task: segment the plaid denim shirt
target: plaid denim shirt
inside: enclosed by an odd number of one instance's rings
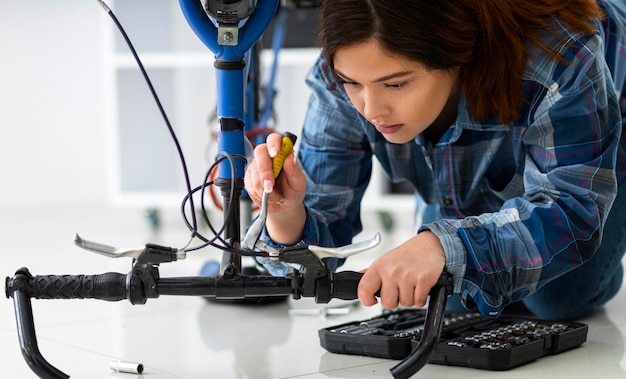
[[[420,227],[419,231],[430,230],[439,237],[446,253],[446,270],[454,276],[454,291],[467,301],[470,296],[482,314],[497,316],[505,305],[522,298],[556,277],[577,267],[591,257],[600,243],[604,221],[614,200],[618,184],[626,175],[626,141],[620,140],[626,102],[622,92],[626,78],[626,6],[623,0],[613,0],[600,3],[607,11],[607,20],[597,22],[597,34],[575,36],[555,19],[554,29],[567,43],[546,32],[545,39],[568,63],[558,60],[535,47],[523,79],[524,103],[523,116],[510,125],[489,120],[478,122],[472,118],[463,99],[459,104],[457,120],[434,146],[421,136],[406,144],[390,144],[354,109],[342,88],[329,86],[318,61],[306,81],[312,90],[298,153],[299,162],[308,179],[305,202],[308,217],[303,242],[328,246],[347,245],[362,228],[360,210],[362,197],[370,179],[373,157],[377,158],[392,181],[409,181],[426,203],[439,204],[444,218]],[[329,260],[330,267],[341,263]]]

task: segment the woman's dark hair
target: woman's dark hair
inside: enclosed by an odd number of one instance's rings
[[[544,45],[537,32],[550,30],[556,18],[575,32],[591,33],[595,31],[594,19],[602,16],[595,0],[530,0],[522,1],[500,0],[324,0],[321,5],[319,41],[328,73],[333,73],[333,58],[338,49],[360,43],[372,38],[376,39],[384,49],[397,56],[420,62],[430,69],[449,69],[457,67],[461,69],[461,88],[467,99],[472,116],[479,120],[495,116],[502,122],[512,122],[519,117],[522,105],[522,76],[525,71],[529,52],[527,42],[533,43],[553,55],[558,55]]]

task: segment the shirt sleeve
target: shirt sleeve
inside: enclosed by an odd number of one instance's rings
[[[506,200],[499,211],[461,219],[446,219],[421,227],[433,231],[441,240],[447,255],[447,268],[455,278],[455,292],[460,293],[466,304],[473,304],[485,315],[498,316],[505,305],[527,296],[548,282],[577,267],[590,258],[601,243],[603,226],[617,191],[616,158],[621,132],[621,118],[619,105],[610,73],[604,60],[602,42],[597,35],[570,45],[564,55],[571,63],[558,65],[552,74],[552,83],[539,92],[533,112],[529,113],[521,139],[525,153],[523,176],[524,195]]]
[[[351,243],[353,237],[362,230],[360,215],[362,197],[369,182],[372,168],[372,150],[364,131],[364,122],[343,91],[338,87],[333,87],[326,78],[321,60],[316,63],[307,79],[311,92],[298,153],[299,162],[307,180],[307,191],[304,202],[308,210],[308,220],[305,232],[305,238],[322,246],[341,246]]]

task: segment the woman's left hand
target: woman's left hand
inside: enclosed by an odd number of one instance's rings
[[[380,291],[380,300],[383,307],[387,309],[394,309],[400,305],[404,307],[423,307],[426,303],[430,290],[437,282],[444,269],[446,260],[444,250],[437,236],[429,231],[425,231],[418,234],[407,241],[376,259],[368,269],[364,270],[364,274],[359,283],[358,290],[358,298],[364,306],[371,306],[378,302],[374,294]]]

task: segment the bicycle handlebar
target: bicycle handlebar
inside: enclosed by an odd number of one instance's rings
[[[158,266],[138,265],[128,274],[110,272],[93,275],[44,275],[32,276],[27,268],[18,269],[13,278],[6,277],[6,298],[13,297],[19,338],[22,353],[31,370],[42,378],[69,378],[66,374],[56,368],[45,360],[38,348],[31,302],[30,298],[43,299],[95,299],[109,301],[118,301],[127,299],[134,304],[144,304],[148,298],[156,298],[160,295],[175,295],[198,296],[220,299],[241,299],[259,297],[291,295],[295,298],[309,294],[319,303],[326,303],[333,298],[348,300],[356,299],[358,284],[363,274],[359,272],[347,271],[333,273],[327,270],[325,275],[315,271],[316,278],[314,288],[302,289],[312,282],[304,279],[303,274],[296,270],[291,276],[279,277],[256,275],[252,276],[240,275],[213,277],[193,277],[159,278]],[[395,378],[408,378],[424,366],[433,354],[441,331],[443,315],[447,297],[451,291],[451,277],[445,272],[431,292],[424,333],[415,351],[390,371]]]
[[[20,268],[12,279],[7,276],[5,289],[7,298],[13,297],[19,339],[23,357],[33,372],[42,378],[66,378],[70,377],[46,361],[38,348],[31,302],[31,298],[42,299],[95,299],[109,301],[118,301],[127,299],[134,304],[144,304],[148,298],[155,298],[161,295],[176,295],[201,296],[222,299],[240,299],[258,297],[293,295],[298,296],[304,292],[301,287],[305,283],[299,273],[291,277],[253,276],[193,277],[159,278],[157,266],[143,265],[135,268],[128,274],[111,272],[92,275],[32,275],[27,268]],[[327,302],[333,298],[348,300],[357,299],[356,289],[362,273],[347,271],[336,273],[328,273],[325,279],[321,277],[314,291],[317,302]]]
[[[19,291],[25,293],[29,298],[42,299],[93,299],[109,301],[129,300],[134,304],[144,304],[146,299],[136,296],[132,296],[133,292],[142,292],[146,298],[155,298],[160,295],[199,296],[220,299],[240,299],[260,297],[294,295],[294,278],[257,275],[239,275],[232,277],[192,277],[158,278],[154,291],[148,291],[136,283],[136,278],[140,275],[138,270],[127,274],[111,272],[92,275],[40,275],[32,276],[27,268],[20,268],[13,278],[6,278],[6,297],[13,297],[13,293]],[[362,273],[351,271],[328,273],[328,278],[320,278],[315,289],[315,298],[318,303],[326,303],[332,299],[353,300],[357,298],[357,289]]]

